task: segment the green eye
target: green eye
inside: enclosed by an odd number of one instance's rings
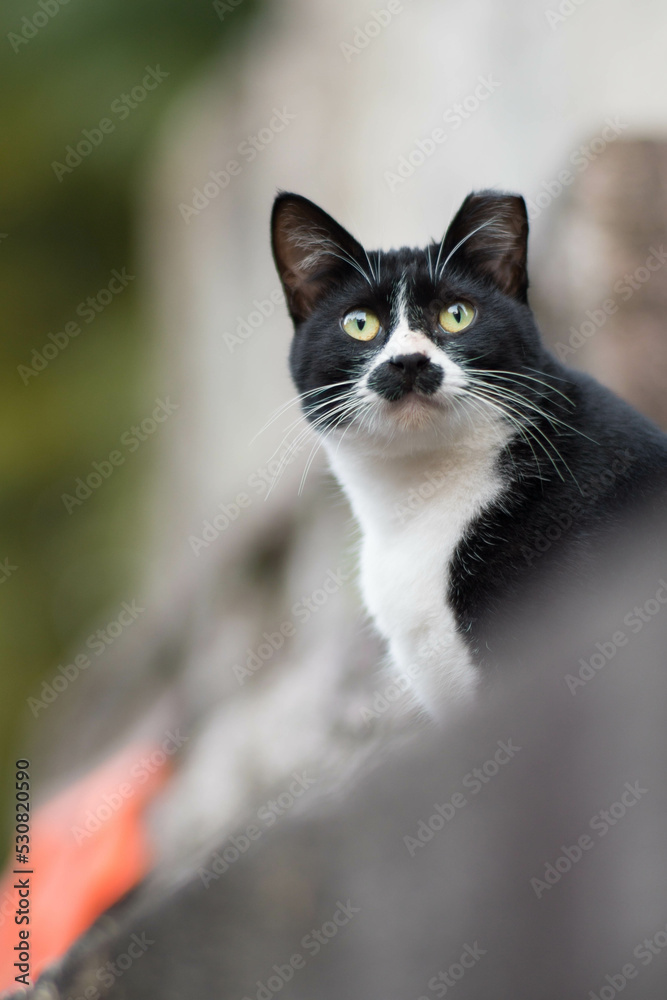
[[[369,341],[375,338],[380,328],[380,322],[377,316],[373,312],[363,309],[357,309],[346,314],[342,322],[343,329],[347,334],[355,339],[362,341]]]
[[[469,303],[463,302],[458,302],[441,310],[438,317],[440,326],[447,332],[452,334],[461,332],[469,326],[473,321],[476,315],[475,310]]]

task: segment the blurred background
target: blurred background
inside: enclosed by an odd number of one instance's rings
[[[176,776],[152,812],[155,851],[172,861],[203,845],[302,762],[341,762],[351,746],[366,745],[392,716],[410,716],[409,706],[372,714],[382,653],[359,614],[349,513],[318,459],[299,492],[311,442],[275,473],[299,427],[293,406],[258,436],[270,416],[293,396],[285,366],[290,332],[268,246],[268,216],[277,188],[296,190],[318,202],[370,247],[419,243],[440,236],[463,197],[473,188],[498,187],[523,193],[531,212],[531,299],[547,338],[564,362],[590,370],[666,427],[667,171],[667,8],[653,0],[473,0],[342,0],[334,6],[305,0],[114,0],[98,5],[79,0],[7,0],[3,6],[4,154],[0,163],[0,246],[5,326],[0,404],[3,410],[0,606],[6,662],[0,680],[0,740],[6,791],[16,757],[30,757],[39,801],[135,739],[158,741],[176,724],[187,735]],[[12,812],[8,797],[0,808],[2,842],[7,844]]]
[[[152,441],[86,504],[67,510],[61,497],[117,446],[122,433],[148,416],[158,391],[155,373],[159,336],[150,300],[149,281],[138,238],[157,136],[171,107],[197,78],[243,45],[257,6],[250,0],[225,25],[209,3],[149,3],[47,5],[48,11],[16,1],[3,6],[5,122],[1,193],[4,322],[2,380],[3,425],[2,552],[11,568],[0,602],[5,655],[0,702],[3,772],[15,758],[30,714],[26,698],[40,694],[40,679],[48,677],[101,615],[129,594],[145,572],[151,517],[145,489],[156,468],[156,449]],[[65,160],[66,148],[84,139],[83,128],[93,129],[117,98],[116,130],[77,167],[57,175],[51,163]],[[146,64],[159,65],[170,75],[142,102],[122,103],[122,97],[142,82]],[[134,276],[109,303],[106,291],[114,270]],[[70,323],[82,331],[63,348],[51,339]],[[92,307],[84,300],[103,295]],[[3,808],[3,842],[8,832]]]

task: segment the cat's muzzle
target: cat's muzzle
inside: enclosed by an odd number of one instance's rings
[[[398,401],[411,391],[426,395],[433,395],[441,385],[444,373],[440,366],[432,363],[426,355],[421,353],[414,353],[396,356],[378,365],[368,378],[368,386],[384,399],[388,401]]]

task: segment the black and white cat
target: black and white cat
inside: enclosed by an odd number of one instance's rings
[[[624,511],[648,497],[662,498],[667,476],[667,439],[655,426],[592,379],[564,367],[544,348],[527,300],[527,213],[522,197],[489,191],[468,195],[440,243],[423,248],[368,252],[327,214],[302,196],[282,192],[275,201],[272,220],[273,251],[295,329],[289,364],[307,418],[322,437],[332,468],[349,498],[362,531],[361,586],[367,608],[387,641],[396,668],[408,676],[422,704],[436,716],[458,697],[472,694],[497,652],[501,634],[519,630],[530,600],[548,600],[555,589],[579,584],[594,561],[598,541],[618,523]]]

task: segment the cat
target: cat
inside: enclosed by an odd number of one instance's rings
[[[531,601],[541,607],[565,587],[584,586],[601,538],[618,525],[623,513],[647,497],[663,504],[667,479],[667,437],[654,425],[590,377],[565,367],[544,347],[528,302],[527,248],[529,224],[522,196],[487,190],[468,195],[441,240],[421,249],[368,251],[327,213],[301,195],[281,192],[274,202],[271,225],[273,254],[294,326],[289,363],[305,416],[321,438],[332,469],[348,497],[361,529],[360,583],[365,605],[385,640],[395,669],[408,679],[421,706],[437,718],[461,700],[470,698],[502,657],[503,639],[519,632]]]
[[[654,960],[665,938],[665,850],[657,831],[665,825],[664,649],[667,633],[667,525],[661,516],[667,473],[667,444],[661,432],[595,382],[560,365],[543,347],[526,301],[526,216],[521,198],[486,193],[468,198],[441,243],[424,250],[368,254],[319,208],[294,195],[279,196],[274,216],[274,247],[296,327],[290,364],[307,416],[321,436],[363,529],[362,587],[399,667],[415,680],[427,711],[441,719],[492,674],[487,693],[445,727],[416,727],[413,739],[385,743],[342,794],[310,800],[252,845],[247,826],[221,841],[214,857],[238,844],[223,878],[203,867],[175,885],[156,878],[125,897],[42,976],[34,1000],[97,996],[102,971],[117,966],[133,936],[147,941],[147,952],[105,987],[106,1000],[209,998],[378,996],[388,999],[445,994],[447,982],[463,1000],[496,995],[527,999],[606,994],[642,974],[633,988],[647,1000],[664,994],[664,967]],[[528,680],[494,671],[508,623],[519,623]],[[573,673],[596,644],[614,659],[602,681],[592,665],[583,695]],[[630,536],[609,536],[636,507],[649,522]],[[617,631],[635,602],[639,624],[626,644]],[[517,396],[493,388],[492,375],[514,379]],[[577,580],[594,587],[598,602],[578,600]],[[537,582],[541,588],[542,614],[527,612]]]

